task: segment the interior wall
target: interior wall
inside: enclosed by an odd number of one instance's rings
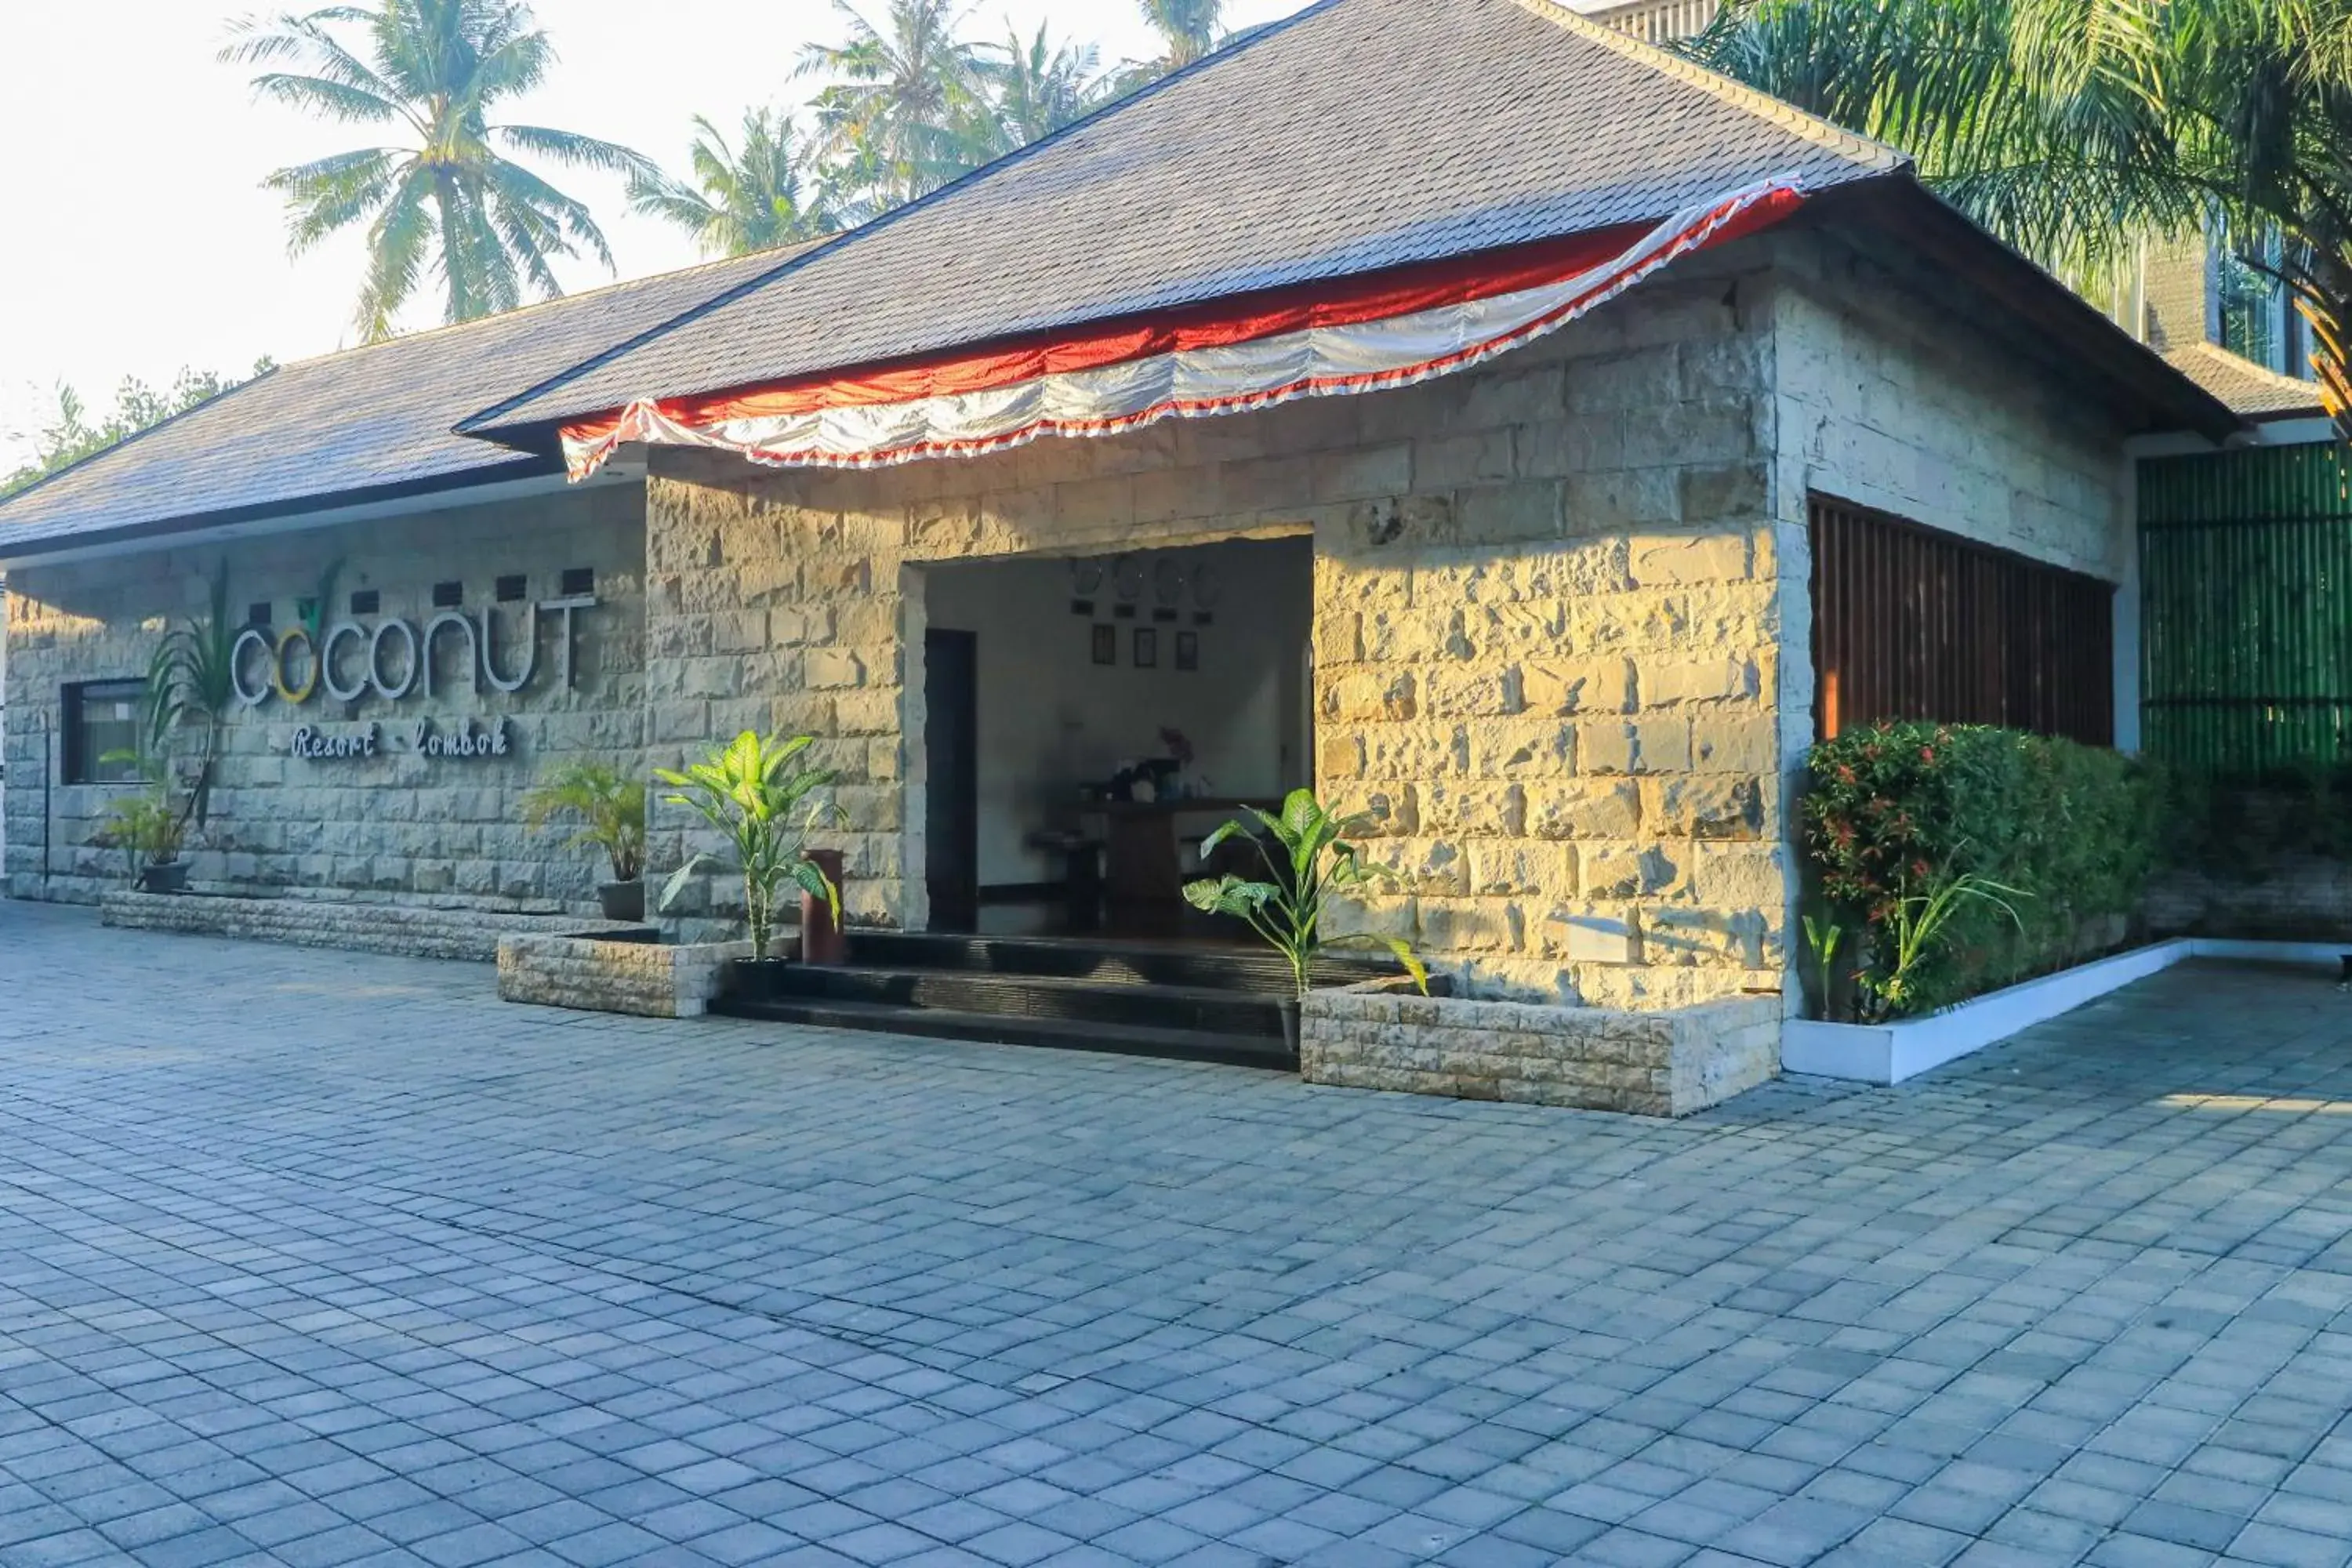
[[[1066,817],[1081,784],[1104,783],[1127,764],[1169,754],[1161,730],[1181,731],[1195,748],[1194,775],[1208,795],[1275,797],[1305,782],[1305,655],[1312,629],[1312,542],[1301,540],[1233,541],[1181,551],[1136,554],[1149,584],[1160,561],[1214,567],[1223,586],[1209,626],[1196,626],[1189,595],[1172,625],[1150,621],[1150,588],[1134,620],[1115,619],[1116,595],[1108,577],[1091,596],[1092,615],[1077,616],[1071,560],[1040,559],[934,566],[924,574],[929,626],[975,634],[979,669],[979,873],[982,887],[1050,880],[1059,874],[1054,857],[1028,848],[1027,837]],[[1093,662],[1095,627],[1116,632],[1118,660],[1111,667]],[[1181,632],[1199,637],[1200,668],[1178,669],[1175,641]],[[1159,646],[1155,668],[1136,667],[1135,631],[1154,631]]]

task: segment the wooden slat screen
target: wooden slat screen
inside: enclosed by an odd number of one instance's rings
[[[1811,500],[1813,639],[1817,733],[1823,739],[1885,718],[1999,724],[2105,746],[2114,743],[2113,585],[1824,497]]]

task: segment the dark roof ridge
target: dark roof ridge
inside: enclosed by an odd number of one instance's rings
[[[1511,0],[1521,8],[1607,47],[1633,61],[1711,93],[1722,101],[1811,139],[1827,150],[1858,161],[1876,163],[1890,172],[1914,166],[1912,156],[1886,143],[1862,135],[1703,66],[1681,55],[1600,23],[1553,0]]]
[[[951,195],[1028,161],[1087,128],[1146,101],[1213,64],[1227,61],[1315,15],[1349,2],[1345,0],[1316,0],[1295,13],[1234,36],[1221,47],[1137,90],[1103,104],[1087,114],[869,221],[784,259],[779,266],[731,288],[457,422],[453,432],[506,444],[502,436],[483,430],[504,414],[669,331],[759,289],[824,256],[829,256],[941,202]]]

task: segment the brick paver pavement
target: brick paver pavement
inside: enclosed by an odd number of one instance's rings
[[[856,1564],[2343,1564],[2352,1551],[2352,1002],[2322,980],[2241,970],[2179,970],[1995,1052],[1895,1092],[1788,1081],[1684,1124],[1317,1089],[1240,1068],[501,1007],[481,969],[104,931],[85,913],[0,903],[0,1563]]]

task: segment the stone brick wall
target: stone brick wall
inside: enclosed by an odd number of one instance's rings
[[[2174,868],[2159,874],[2151,884],[2142,908],[2150,931],[2158,936],[2189,935],[2256,940],[2352,942],[2352,864],[2315,856],[2301,859],[2245,866],[2229,876],[2197,868]]]
[[[1477,994],[1656,1006],[1780,986],[1788,952],[1776,713],[1783,658],[1771,526],[1773,317],[1753,246],[1661,278],[1544,344],[1429,386],[1081,441],[1054,440],[991,458],[859,474],[758,471],[711,455],[656,452],[647,503],[649,738],[656,764],[746,725],[813,732],[842,777],[853,919],[922,924],[923,730],[920,701],[925,564],[998,555],[1102,553],[1230,537],[1312,537],[1320,790],[1378,816],[1381,857],[1405,874],[1402,891],[1370,901],[1361,921],[1411,939]],[[675,863],[687,826],[667,811],[656,816],[655,864]]]
[[[592,755],[639,766],[643,720],[643,488],[615,486],[258,540],[227,547],[231,615],[266,599],[278,629],[296,624],[296,599],[315,595],[327,564],[342,561],[328,620],[403,618],[421,630],[431,616],[434,584],[460,581],[468,616],[489,605],[502,637],[519,637],[523,605],[493,603],[497,576],[523,574],[530,601],[557,598],[564,569],[593,568],[599,607],[576,616],[572,689],[559,676],[558,616],[539,616],[538,677],[518,695],[471,690],[457,674],[461,638],[442,634],[438,694],[337,704],[320,695],[297,710],[276,699],[231,715],[211,823],[194,847],[194,884],[216,892],[298,889],[353,898],[584,907],[608,869],[587,852],[523,833],[517,801],[541,766],[558,758]],[[165,624],[204,610],[220,547],[162,551],[87,563],[19,568],[10,581],[5,888],[15,897],[87,900],[125,879],[121,854],[89,846],[116,787],[52,784],[44,828],[42,774],[57,768],[62,683],[142,677]],[[414,721],[430,717],[447,731],[502,714],[511,721],[514,754],[477,760],[413,756],[404,740]],[[289,736],[305,723],[344,733],[373,722],[403,737],[372,760],[312,761],[289,755]],[[382,614],[348,617],[351,593],[377,590]],[[502,642],[499,668],[513,675],[520,649]],[[347,679],[360,661],[344,644]]]
[[[499,995],[506,1002],[653,1017],[688,1018],[703,1016],[719,995],[727,963],[751,954],[749,942],[692,945],[622,942],[568,935],[509,935],[497,949]]]
[[[1780,1007],[1778,998],[1758,998],[1649,1012],[1553,1007],[1339,991],[1309,997],[1302,1012],[1301,1068],[1306,1081],[1326,1085],[1671,1117],[1688,1116],[1779,1076]]]
[[[2118,584],[2125,579],[2133,542],[2122,429],[2081,393],[2024,366],[1995,344],[1954,329],[1949,283],[1859,251],[1817,232],[1772,236],[1777,258],[1781,521],[1801,531],[1807,493],[1820,491],[1969,539]],[[1789,567],[1809,566],[1809,556],[1791,549]]]
[[[2153,347],[2164,352],[2210,342],[2214,335],[2211,244],[2202,232],[2193,231],[2150,243],[2147,256],[2142,286],[2145,297],[2142,335]]]

